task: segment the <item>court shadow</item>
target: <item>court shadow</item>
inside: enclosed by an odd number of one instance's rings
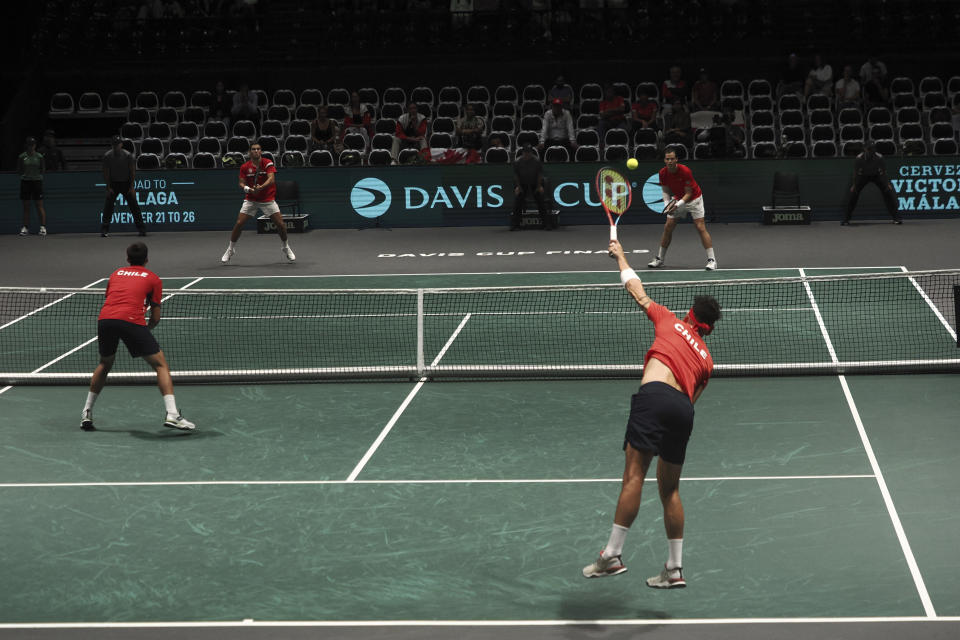
[[[672,615],[665,610],[647,608],[643,606],[642,597],[646,595],[643,591],[634,593],[635,597],[620,599],[611,599],[608,594],[595,594],[573,593],[565,595],[560,601],[558,615],[560,619],[590,621],[600,619],[620,619],[665,620],[672,619]]]
[[[186,431],[172,430],[168,429],[163,431],[148,431],[133,429],[103,429],[97,428],[96,431],[107,433],[125,433],[136,438],[146,440],[178,440],[189,439],[193,440],[224,436],[222,432],[208,430]]]

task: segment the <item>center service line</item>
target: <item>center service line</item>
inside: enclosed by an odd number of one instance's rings
[[[347,478],[347,482],[354,481],[391,430],[410,403],[425,383],[427,378],[423,378],[416,384],[366,453]],[[471,314],[466,314],[462,320],[431,364],[431,367],[436,366],[471,317]]]

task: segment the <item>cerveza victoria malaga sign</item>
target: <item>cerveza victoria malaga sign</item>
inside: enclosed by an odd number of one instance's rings
[[[960,211],[960,165],[948,164],[903,164],[897,168],[897,176],[890,179],[897,196],[898,210],[903,211]]]

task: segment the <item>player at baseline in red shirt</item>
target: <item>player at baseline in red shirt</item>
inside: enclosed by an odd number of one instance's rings
[[[158,385],[165,406],[166,416],[162,426],[183,430],[195,430],[195,424],[182,417],[176,405],[170,371],[164,355],[151,331],[161,320],[162,282],[158,276],[144,266],[147,262],[148,250],[144,243],[138,242],[127,247],[127,259],[130,266],[117,269],[109,278],[104,303],[98,316],[97,337],[100,360],[92,376],[86,402],[82,413],[81,430],[95,431],[92,415],[93,406],[104,386],[115,359],[118,344],[122,340],[132,357],[142,357],[156,372]],[[149,323],[145,318],[145,310],[148,306],[152,312]]]
[[[689,210],[692,221],[698,232],[707,255],[706,270],[715,270],[717,266],[711,237],[705,226],[705,214],[702,193],[689,168],[682,164],[678,164],[676,152],[668,147],[664,154],[665,167],[658,172],[665,205],[664,212],[667,216],[657,255],[648,265],[649,268],[657,268],[664,265],[667,250],[670,245],[674,228],[679,220],[684,218]]]
[[[259,212],[268,215],[278,230],[282,245],[281,250],[283,256],[291,263],[297,259],[288,244],[286,227],[278,205],[275,200],[276,194],[276,167],[272,160],[262,157],[262,146],[255,142],[250,148],[249,161],[242,165],[239,174],[239,187],[245,192],[245,198],[234,227],[231,233],[229,246],[221,258],[222,263],[227,264],[236,251],[236,244],[247,221]]]
[[[621,244],[611,240],[609,247],[610,256],[617,260],[625,288],[654,324],[655,338],[646,356],[640,388],[631,400],[631,408],[624,440],[625,462],[622,485],[610,537],[598,560],[582,570],[584,577],[591,578],[617,575],[627,570],[622,561],[622,550],[627,532],[638,514],[644,480],[654,456],[659,456],[656,473],[670,555],[659,575],[647,579],[647,585],[653,588],[668,589],[686,587],[682,571],[682,553],[684,514],[679,492],[679,483],[687,445],[693,427],[694,405],[706,386],[713,369],[713,362],[703,338],[710,333],[721,315],[719,303],[711,296],[697,296],[691,309],[682,320],[647,295],[640,279],[628,263]]]

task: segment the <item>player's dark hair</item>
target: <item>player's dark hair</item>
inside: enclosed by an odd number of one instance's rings
[[[142,266],[146,263],[148,255],[148,248],[143,242],[136,242],[127,247],[127,259],[129,264],[133,266]]]
[[[711,296],[701,295],[695,298],[692,308],[695,317],[699,321],[713,327],[716,321],[722,317],[720,305],[716,299]]]

